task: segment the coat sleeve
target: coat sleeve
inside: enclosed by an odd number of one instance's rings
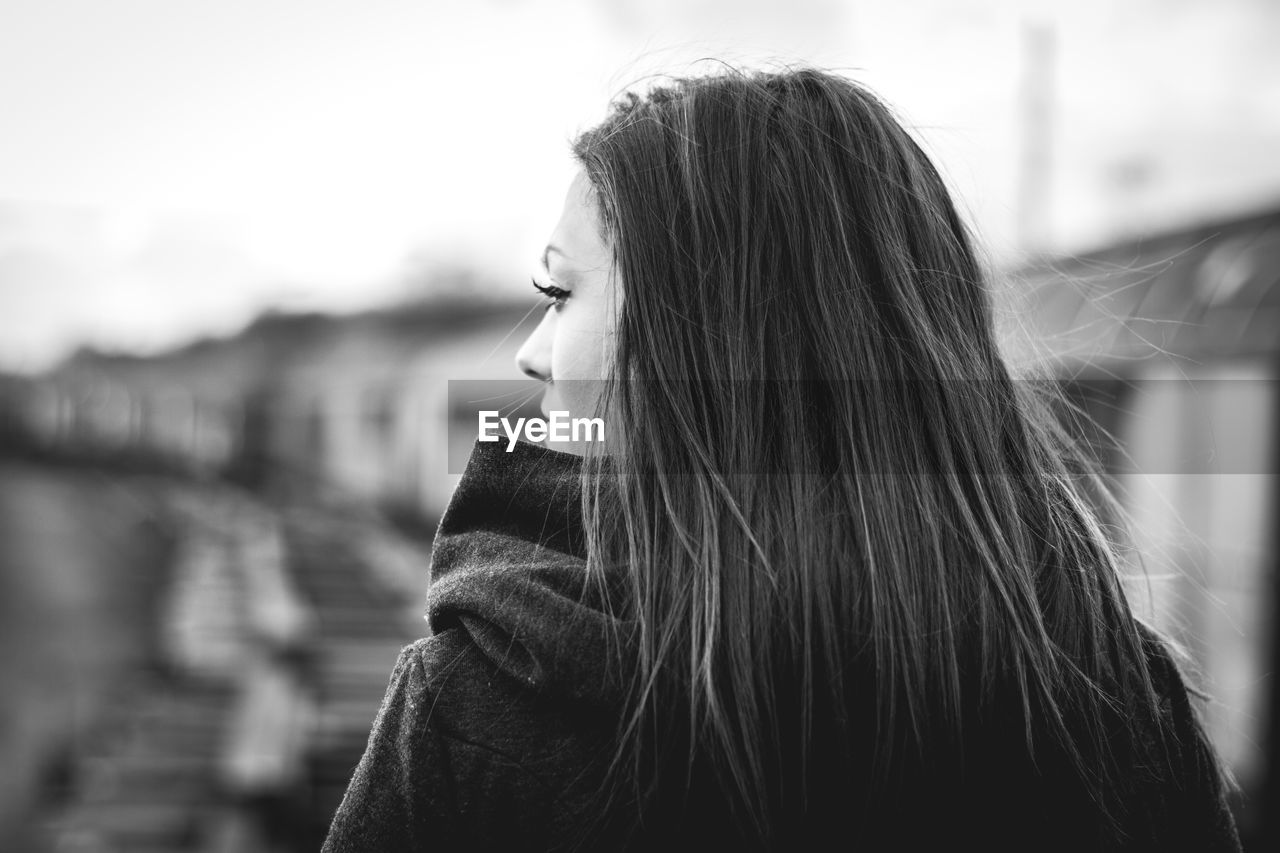
[[[455,849],[458,839],[457,803],[450,763],[450,742],[429,721],[434,697],[422,663],[421,645],[441,639],[433,637],[402,649],[391,675],[389,686],[375,720],[367,744],[334,817],[322,849],[323,853],[355,853],[359,851],[400,852]]]

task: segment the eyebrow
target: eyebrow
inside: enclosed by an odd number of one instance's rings
[[[567,255],[558,247],[554,245],[548,245],[545,248],[541,258],[542,267],[550,274],[549,265],[549,257],[550,253],[554,252],[567,259]]]

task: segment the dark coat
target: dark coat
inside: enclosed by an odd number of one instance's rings
[[[364,753],[331,826],[323,853],[447,850],[549,850],[559,848],[584,825],[612,751],[622,696],[622,668],[608,653],[609,617],[584,581],[577,458],[520,441],[509,454],[504,443],[478,443],[440,524],[434,549],[426,610],[432,634],[402,650]],[[1222,786],[1213,771],[1211,751],[1194,716],[1184,684],[1163,646],[1152,644],[1152,668],[1178,733],[1181,779],[1151,794],[1128,844],[1106,849],[1133,850],[1239,851],[1239,844]],[[928,811],[896,818],[910,844],[860,846],[855,849],[922,849],[926,837],[946,846],[991,850],[995,838],[1012,838],[1009,849],[1060,849],[1024,807],[1008,810],[1003,833],[980,821],[957,822]],[[699,802],[687,812],[695,817],[676,846],[702,850],[707,839],[725,838],[717,816],[698,826]],[[1046,782],[1013,780],[1007,789],[1047,803],[1071,795]],[[856,826],[829,842],[832,849],[850,849]]]

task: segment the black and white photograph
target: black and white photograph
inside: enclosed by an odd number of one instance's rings
[[[0,853],[294,853],[806,851],[1052,853],[1263,853],[1280,847],[1280,2],[1246,0],[0,0]]]

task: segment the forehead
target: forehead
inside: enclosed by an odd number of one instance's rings
[[[609,249],[602,237],[595,193],[584,172],[579,171],[571,182],[566,194],[560,218],[555,227],[549,243],[560,248],[569,261],[578,266],[589,268],[607,265],[609,258]],[[551,258],[557,258],[556,254],[552,253]]]

